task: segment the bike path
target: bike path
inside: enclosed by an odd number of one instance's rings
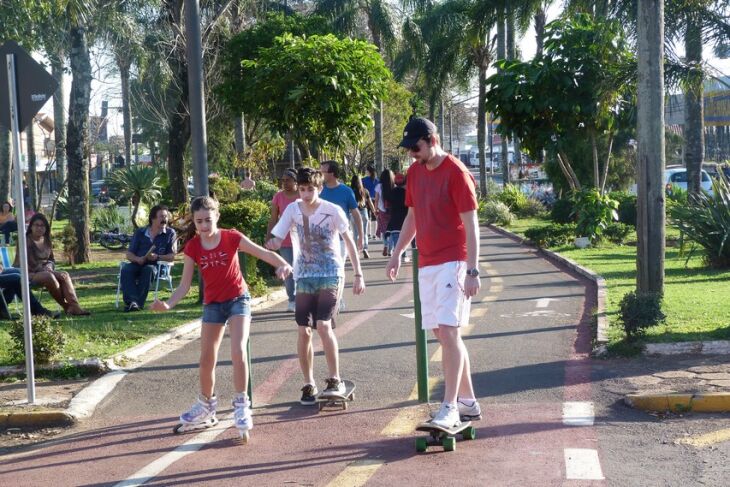
[[[477,440],[457,443],[457,452],[445,453],[436,447],[424,454],[415,453],[413,425],[424,418],[428,411],[411,399],[415,381],[414,324],[409,270],[394,285],[384,280],[384,258],[365,260],[368,294],[362,298],[346,295],[347,309],[339,319],[342,376],[357,383],[356,400],[347,411],[322,413],[297,403],[301,381],[295,354],[296,335],[291,314],[270,311],[254,315],[253,335],[255,426],[249,446],[234,445],[235,430],[229,428],[199,441],[194,433],[180,436],[169,434],[178,413],[192,402],[197,382],[197,341],[128,375],[82,429],[58,441],[4,462],[0,482],[11,481],[13,485],[32,485],[51,480],[58,485],[112,485],[126,479],[147,480],[150,485],[186,485],[214,481],[227,485],[255,482],[267,485],[385,485],[397,482],[434,484],[452,482],[474,485],[591,485],[592,480],[573,480],[577,466],[566,456],[591,450],[600,459],[593,427],[563,425],[565,403],[590,402],[590,384],[585,351],[587,285],[510,240],[485,230],[482,235],[483,289],[472,309],[472,325],[466,331],[475,385],[485,416],[476,426]],[[223,415],[230,411],[230,366],[227,340],[221,348],[218,393]],[[430,376],[440,377],[439,347],[429,343]],[[319,353],[315,359],[317,379],[325,376],[324,359]],[[431,395],[436,403],[442,393],[437,384]],[[143,475],[154,471],[151,480]]]

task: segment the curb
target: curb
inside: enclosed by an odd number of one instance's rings
[[[607,290],[605,280],[602,276],[582,266],[574,261],[555,252],[546,249],[534,247],[538,253],[544,256],[550,260],[565,266],[582,276],[594,282],[596,286],[597,301],[596,317],[597,325],[596,330],[595,343],[599,346],[607,344],[609,340],[608,335],[609,324],[606,313]],[[492,224],[488,224],[487,227],[512,239],[517,241],[523,245],[527,241],[521,236],[502,228]]]
[[[730,412],[730,393],[720,392],[718,393],[686,394],[630,394],[625,396],[624,400],[627,405],[639,410],[654,412],[668,412],[681,413],[692,412],[715,413],[723,413]]]
[[[164,342],[194,332],[200,328],[202,320],[198,319],[179,326],[167,332],[152,338],[112,357],[104,362],[112,370],[90,383],[71,399],[68,407],[64,410],[47,410],[0,412],[0,428],[21,427],[28,427],[37,428],[59,426],[70,426],[83,419],[90,417],[99,403],[115,388],[116,384],[126,376],[128,372],[144,364],[142,362],[122,368],[116,364],[120,362],[139,359],[142,355]],[[252,300],[251,305],[252,310],[258,310],[265,309],[276,304],[287,297],[284,288]],[[89,359],[95,362],[99,359]]]

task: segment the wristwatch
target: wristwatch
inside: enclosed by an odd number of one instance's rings
[[[473,268],[466,271],[467,275],[471,277],[479,277],[480,273],[478,269],[479,268]]]

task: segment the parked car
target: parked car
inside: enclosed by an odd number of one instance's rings
[[[683,167],[665,168],[665,175],[664,179],[667,191],[671,190],[672,186],[676,186],[686,191],[688,186],[687,183],[687,170]],[[701,169],[701,188],[711,194],[712,194],[712,181],[707,171]]]

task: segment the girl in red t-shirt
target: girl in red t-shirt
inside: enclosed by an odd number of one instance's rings
[[[257,245],[237,230],[218,229],[219,209],[217,201],[209,197],[197,197],[191,204],[192,219],[197,235],[185,244],[184,266],[180,284],[167,302],[155,301],[150,308],[155,311],[166,311],[173,308],[189,292],[195,266],[199,267],[204,283],[204,301],[201,332],[200,379],[200,396],[191,409],[180,416],[181,424],[174,429],[176,433],[213,426],[217,423],[216,414],[217,398],[214,393],[216,360],[227,322],[229,328],[234,385],[237,393],[233,402],[235,423],[243,440],[248,441],[248,431],[253,427],[247,390],[249,372],[247,365],[246,345],[248,341],[251,317],[250,296],[239,266],[238,251],[245,252],[276,267],[276,276],[284,280],[293,270],[280,256]]]

